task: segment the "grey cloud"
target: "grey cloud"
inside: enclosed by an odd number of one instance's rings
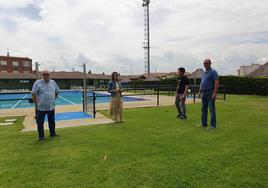
[[[143,66],[144,68],[143,64],[144,60],[141,58],[130,58],[126,56],[116,56],[108,60],[110,62],[109,65],[107,64],[109,68],[109,71],[115,71],[127,74],[135,73],[140,72],[140,73],[144,71]]]
[[[253,43],[260,44],[268,44],[268,30],[266,31],[261,31],[249,33],[242,34],[234,36],[229,37],[232,42],[233,40],[233,42],[242,44],[243,43],[251,43],[255,44]]]
[[[62,66],[57,66],[58,69],[67,70],[65,71],[70,71],[74,69],[77,71],[82,71],[82,66],[85,62],[88,72],[89,69],[93,71],[94,70],[98,69],[98,63],[97,61],[92,59],[83,53],[79,52],[75,58],[71,58],[63,55],[60,55],[59,58],[60,64],[64,65]],[[52,65],[51,67],[53,67]]]
[[[158,26],[162,25],[165,21],[167,21],[172,14],[177,13],[174,10],[165,8],[161,8],[159,9],[158,9],[154,11],[152,11],[150,15],[151,23],[152,26]],[[175,22],[174,24],[176,24]]]
[[[188,53],[182,53],[175,51],[167,51],[162,54],[163,55],[157,56],[153,56],[151,62],[152,70],[162,71],[166,71],[173,72],[177,70],[177,68],[181,67],[185,67],[187,71],[191,72],[198,68],[202,66],[202,61],[196,56],[192,54]]]
[[[73,67],[73,62],[72,62],[67,58],[65,56],[61,55],[60,57],[60,61],[63,65],[63,67],[59,66],[62,68],[64,67],[65,71],[67,69],[72,69]]]
[[[221,62],[216,64],[215,67],[220,70],[220,73],[224,75],[234,73],[232,74],[236,74],[236,70],[242,65],[249,65],[253,63],[258,63],[258,58],[256,55],[252,54],[239,54],[235,53],[237,54],[231,54],[224,58]]]
[[[264,30],[266,31],[259,31],[248,33],[242,33],[234,35],[230,34],[226,34],[222,36],[218,35],[206,36],[194,36],[196,35],[182,37],[166,39],[165,42],[176,43],[187,42],[187,41],[204,43],[211,44],[222,44],[220,45],[227,44],[233,44],[237,45],[244,44],[268,44],[268,31]]]
[[[171,38],[164,40],[167,42],[175,43],[179,42],[183,42],[189,40],[191,40],[197,36],[191,35],[193,36],[188,36],[175,38]]]
[[[37,61],[41,60],[46,62],[46,66],[57,67],[57,70],[70,70],[74,67],[78,70],[82,70],[81,64],[85,63],[94,72],[110,72],[114,70],[128,74],[132,63],[134,73],[144,73],[144,67],[143,52],[141,46],[143,39],[143,9],[141,5],[141,0],[130,1],[122,0],[81,1],[75,0],[32,0],[17,6],[15,2],[10,6],[0,7],[0,39],[3,44],[13,49],[16,53],[31,57]],[[182,66],[191,71],[202,66],[202,58],[207,56],[215,59],[215,67],[221,73],[229,73],[237,69],[240,65],[250,63],[250,54],[253,54],[262,64],[267,56],[268,42],[267,12],[266,8],[268,4],[266,0],[235,0],[218,1],[210,0],[205,1],[197,0],[182,1],[176,0],[171,1],[153,0],[151,4],[151,16],[152,56],[151,60],[152,71],[173,71]],[[32,45],[25,45],[30,41]],[[0,50],[4,51],[6,47]]]
[[[22,6],[16,7],[4,7],[0,5],[0,15],[7,18],[15,16],[20,16],[28,18],[28,19],[40,21],[42,18],[40,14],[41,10],[42,10],[38,4],[34,3],[29,3]],[[11,16],[12,15],[14,16]]]
[[[17,22],[10,19],[2,19],[1,18],[0,23],[1,28],[9,33],[13,33],[17,31],[17,26],[18,26]]]
[[[83,53],[79,53],[77,58],[76,59],[76,65],[78,66],[80,65],[81,66],[84,62],[87,66],[87,68],[93,70],[98,65],[98,61],[94,60],[89,57],[88,57],[84,54]]]
[[[48,39],[46,40],[52,43],[61,43],[62,42],[62,38],[57,36],[49,36],[45,39]]]
[[[20,13],[19,14],[24,16],[30,19],[34,20],[38,20],[38,21],[42,19],[42,17],[40,15],[41,9],[38,5],[34,4],[27,4],[25,7],[19,8],[13,11]]]

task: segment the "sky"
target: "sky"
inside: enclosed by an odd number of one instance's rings
[[[34,62],[39,62],[42,69],[75,71],[82,71],[81,63],[86,63],[87,69],[95,73],[104,73],[109,74],[113,71],[117,71],[123,74],[144,74],[144,50],[142,46],[144,35],[144,11],[142,7],[142,0],[15,0],[0,0],[0,55],[5,55],[8,48],[11,56],[19,56],[32,58]],[[161,0],[151,0],[150,8],[151,34],[151,72],[174,72],[179,67],[185,67],[187,71],[191,72],[198,68],[202,68],[202,63],[205,58],[211,58],[213,67],[222,75],[235,74],[239,66],[254,63],[263,64],[268,61],[268,0],[171,0],[167,1]]]

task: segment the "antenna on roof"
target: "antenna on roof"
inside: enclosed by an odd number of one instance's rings
[[[9,57],[10,53],[8,48],[6,49],[7,51],[7,57]]]

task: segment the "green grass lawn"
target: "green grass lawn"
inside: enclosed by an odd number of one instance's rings
[[[125,110],[125,121],[123,125],[115,124],[60,129],[56,131],[62,137],[47,140],[41,143],[37,139],[37,132],[21,133],[23,118],[19,118],[15,126],[0,126],[0,187],[20,187],[24,188],[39,187],[137,187],[250,187],[268,187],[268,98],[252,96],[228,96],[227,101],[221,101],[217,103],[218,129],[211,131],[197,127],[200,123],[200,104],[194,104],[188,105],[188,119],[184,121],[176,119],[176,111],[174,107],[161,107]]]

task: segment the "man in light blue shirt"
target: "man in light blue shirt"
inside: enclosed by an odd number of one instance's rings
[[[56,136],[55,129],[55,105],[56,99],[60,91],[60,90],[58,86],[54,80],[49,79],[49,72],[44,70],[43,75],[43,79],[37,80],[34,84],[32,90],[32,98],[35,104],[36,104],[36,108],[37,112],[36,113],[36,117],[38,128],[39,140],[42,141],[44,140],[44,124],[45,116],[47,115],[48,117],[48,121],[50,133],[50,137],[54,137]]]
[[[211,130],[216,128],[216,114],[215,101],[217,96],[219,84],[219,81],[217,71],[211,68],[211,61],[210,59],[206,59],[203,64],[206,70],[204,74],[202,75],[201,80],[199,95],[201,94],[202,96],[202,117],[201,115],[202,123],[202,127],[205,128],[207,127],[207,120],[208,108],[209,108],[211,115],[210,126]]]

